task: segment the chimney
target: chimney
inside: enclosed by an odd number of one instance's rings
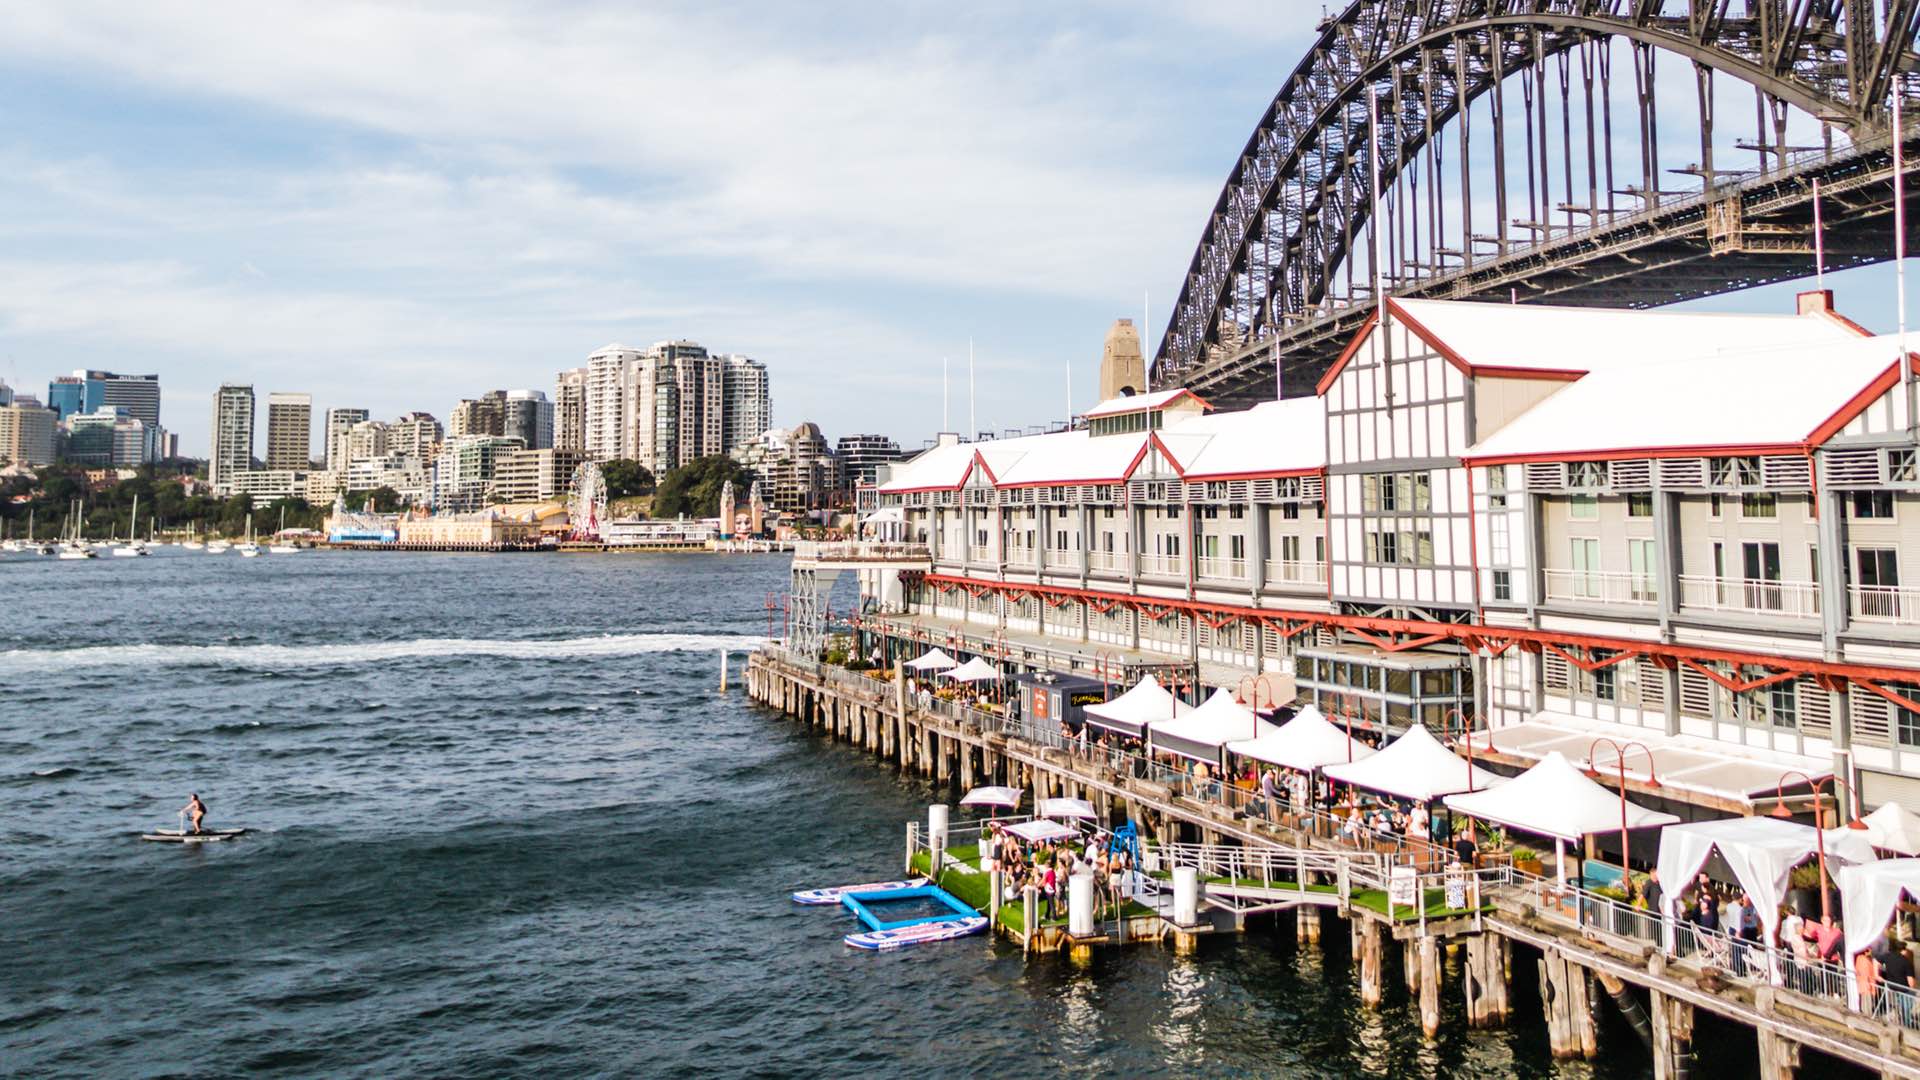
[[[1826,313],[1830,314],[1834,312],[1833,291],[1829,289],[1802,292],[1797,295],[1797,314],[1804,316]]]

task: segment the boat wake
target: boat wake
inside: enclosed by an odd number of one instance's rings
[[[252,670],[278,670],[375,664],[406,660],[484,657],[511,660],[563,660],[628,656],[653,653],[752,649],[764,641],[753,636],[670,633],[648,633],[541,640],[431,638],[399,641],[285,646],[268,644],[230,645],[141,644],[45,650],[22,649],[0,652],[0,676],[91,668],[213,667]]]

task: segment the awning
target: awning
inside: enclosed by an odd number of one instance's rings
[[[1003,786],[983,786],[971,789],[960,799],[960,805],[965,806],[977,805],[1004,808],[1018,807],[1023,795],[1022,789]]]
[[[1052,820],[1041,818],[1006,826],[1004,831],[1028,843],[1038,843],[1075,837],[1079,835],[1076,829]]]
[[[1589,834],[1611,832],[1621,828],[1623,802],[1618,793],[1603,788],[1571,765],[1561,753],[1553,752],[1526,772],[1492,789],[1444,797],[1447,808],[1478,818],[1536,834],[1577,842]],[[1628,801],[1625,805],[1624,823],[1628,829],[1670,824],[1680,820],[1675,815],[1650,810]]]
[[[873,524],[904,523],[905,517],[903,507],[889,506],[877,510],[861,519],[862,524]]]
[[[1094,806],[1084,799],[1062,797],[1039,800],[1036,806],[1036,815],[1045,818],[1071,818],[1091,820],[1097,820],[1099,815]]]
[[[1323,770],[1325,775],[1340,782],[1421,802],[1429,802],[1442,796],[1481,788],[1499,782],[1501,778],[1482,769],[1474,770],[1470,781],[1468,764],[1438,742],[1424,726],[1416,724],[1386,747],[1366,760],[1326,766]]]
[[[1366,744],[1354,741],[1347,731],[1330,723],[1316,707],[1308,705],[1290,720],[1256,738],[1228,742],[1226,748],[1232,753],[1292,769],[1309,772],[1331,764],[1355,762],[1371,756],[1376,752]]]
[[[1867,826],[1867,834],[1873,846],[1908,856],[1920,855],[1920,815],[1916,815],[1898,803],[1888,802],[1861,819]]]
[[[1135,686],[1108,702],[1085,706],[1083,713],[1089,723],[1107,730],[1135,738],[1143,737],[1146,726],[1153,721],[1172,718],[1190,711],[1192,707],[1178,700],[1150,674],[1143,677]]]
[[[1670,736],[1658,729],[1624,725],[1545,711],[1521,723],[1473,733],[1470,740],[1476,754],[1490,753],[1523,761],[1537,761],[1558,750],[1576,768],[1586,769],[1590,753],[1598,759],[1597,771],[1612,777],[1619,768],[1613,747],[1602,743],[1595,751],[1595,741],[1603,736],[1621,744],[1638,741],[1651,752],[1654,775],[1669,797],[1687,802],[1690,794],[1745,808],[1772,800],[1784,773],[1796,770],[1816,779],[1831,775],[1832,759],[1797,755],[1755,747],[1746,747],[1688,735]],[[1626,778],[1644,783],[1649,779],[1647,754],[1635,749],[1624,756]]]
[[[956,681],[969,682],[997,680],[1001,675],[1000,670],[981,658],[975,657],[964,664],[943,673],[945,677]]]
[[[1769,941],[1775,936],[1779,907],[1785,895],[1790,871],[1795,866],[1815,856],[1819,841],[1812,826],[1769,817],[1744,817],[1667,826],[1662,832],[1657,867],[1670,899],[1675,900],[1716,849],[1753,900]],[[1828,861],[1850,861],[1849,854],[1828,850]]]
[[[1834,875],[1840,888],[1842,907],[1846,914],[1845,934],[1847,952],[1850,956],[1869,949],[1889,924],[1903,895],[1920,899],[1920,859],[1909,858],[1883,861],[1861,866],[1841,866]]]
[[[1220,688],[1200,706],[1176,717],[1151,721],[1147,726],[1150,749],[1169,752],[1198,761],[1216,765],[1222,761],[1222,746],[1235,739],[1253,739],[1279,730],[1276,726],[1260,718],[1236,701],[1229,691]]]
[[[956,660],[936,647],[916,659],[905,662],[905,667],[918,671],[944,671],[958,666]]]

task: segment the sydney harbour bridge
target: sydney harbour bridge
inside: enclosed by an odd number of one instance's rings
[[[1651,307],[1811,275],[1818,243],[1830,271],[1893,257],[1893,101],[1900,97],[1907,160],[1920,150],[1920,58],[1914,51],[1920,0],[1355,0],[1321,22],[1318,39],[1264,112],[1209,215],[1152,367],[1155,386],[1189,385],[1219,405],[1273,397],[1277,371],[1285,395],[1306,393],[1373,309],[1375,275],[1394,296],[1591,306]]]

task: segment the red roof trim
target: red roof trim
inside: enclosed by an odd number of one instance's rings
[[[1585,370],[1530,367],[1482,366],[1471,370],[1469,374],[1481,377],[1538,380],[1575,381],[1590,373]]]
[[[1810,446],[1820,445],[1842,430],[1877,400],[1900,381],[1898,358],[1871,382],[1810,434],[1805,442]],[[1911,370],[1920,371],[1920,356],[1909,352],[1908,361]]]
[[[1874,336],[1872,332],[1835,310],[1828,308],[1819,312],[1820,315],[1827,317],[1863,337],[1869,337]]]
[[[1088,418],[1101,418],[1167,408],[1184,398],[1190,397],[1200,405],[1203,410],[1212,410],[1211,404],[1190,389],[1181,386],[1178,392],[1165,400],[1151,405],[1144,404],[1137,408],[1117,407],[1101,411],[1098,406],[1082,415]],[[1134,395],[1143,399],[1151,395]],[[1117,400],[1125,401],[1130,399],[1122,398]]]
[[[1190,481],[1220,481],[1302,477],[1322,474],[1323,468],[1316,466],[1306,468],[1260,471],[1202,474],[1183,474],[1183,478]]]
[[[1771,444],[1735,444],[1622,448],[1579,451],[1559,451],[1463,457],[1463,463],[1473,466],[1535,462],[1561,462],[1624,459],[1746,455],[1772,453],[1800,453],[1805,449],[1800,443],[1775,443]]]
[[[1323,396],[1347,364],[1356,353],[1378,323],[1378,313],[1374,312],[1369,314],[1366,320],[1334,363],[1316,384],[1316,395]]]

